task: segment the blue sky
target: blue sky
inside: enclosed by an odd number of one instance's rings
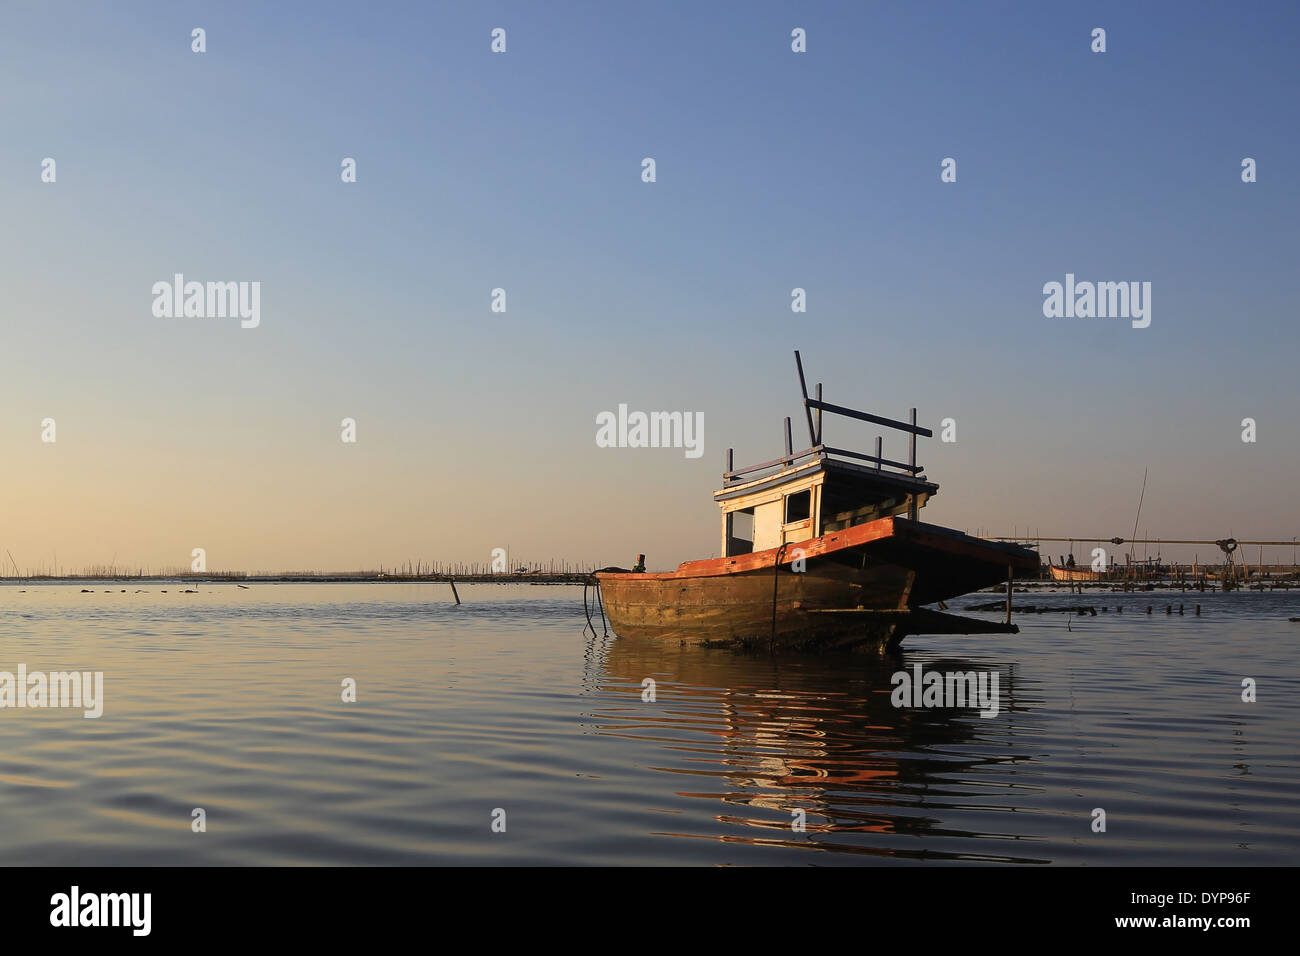
[[[923,442],[921,459],[944,488],[924,517],[970,531],[1128,534],[1144,466],[1151,469],[1142,523],[1155,536],[1289,538],[1300,529],[1292,491],[1299,445],[1295,359],[1297,9],[1294,4],[562,3],[8,5],[0,37],[4,293],[1,438],[14,510],[0,525],[21,566],[56,550],[65,565],[122,556],[149,566],[186,563],[192,542],[225,567],[350,567],[415,558],[475,561],[507,543],[515,554],[622,562],[642,550],[660,567],[717,550],[715,488],[726,446],[747,462],[779,453],[783,415],[799,416],[791,351],[797,347],[830,400],[900,417],[914,404],[924,424],[955,417],[957,443]],[[178,271],[193,279],[262,281],[262,326],[153,317],[149,287]],[[1138,331],[1119,319],[1045,319],[1041,286],[1068,273],[1096,281],[1151,281],[1152,327]],[[705,453],[595,447],[595,414],[619,406],[704,412]],[[875,431],[832,421],[828,439],[868,448]],[[342,416],[360,423],[355,447],[338,442]],[[44,417],[59,421],[57,447],[38,441]],[[357,159],[358,183],[340,183],[342,157]],[[808,312],[790,312],[791,288],[807,289]],[[942,158],[957,159],[957,183],[939,182]],[[508,312],[489,312],[490,290],[506,289]],[[507,53],[489,52],[492,28],[507,30]],[[207,30],[207,53],[190,52],[191,28]],[[1257,443],[1239,441],[1245,416],[1258,419]],[[1259,182],[1241,183],[1240,161],[1257,160]],[[1093,27],[1107,30],[1107,53],[1089,51]],[[792,28],[807,29],[807,53],[790,51]],[[45,156],[57,159],[57,183],[39,180]],[[656,183],[639,178],[645,156],[657,160]]]

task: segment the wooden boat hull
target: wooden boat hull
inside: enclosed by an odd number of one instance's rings
[[[1064,568],[1052,565],[1048,567],[1053,580],[1065,582],[1096,582],[1109,580],[1113,578],[1110,572],[1076,568]]]
[[[1005,632],[1013,627],[924,610],[922,606],[1005,581],[1009,571],[1030,571],[1039,568],[1037,553],[1016,546],[986,541],[933,525],[891,516],[778,548],[744,555],[684,563],[673,573],[598,572],[607,619],[618,636],[697,644],[775,646],[798,649],[896,645],[905,634]]]
[[[1072,583],[1119,581],[1153,580],[1160,576],[1158,570],[1148,565],[1134,565],[1114,568],[1104,571],[1096,571],[1086,568],[1066,568],[1049,564],[1049,571],[1053,580],[1061,582]]]

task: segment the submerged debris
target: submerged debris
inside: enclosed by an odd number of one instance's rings
[[[1048,606],[1026,605],[1013,605],[1012,609],[1014,613],[1067,613],[1096,616],[1098,610],[1092,606]],[[969,611],[1005,611],[1006,605],[1004,601],[967,606],[965,609]],[[1103,611],[1109,610],[1103,607]]]

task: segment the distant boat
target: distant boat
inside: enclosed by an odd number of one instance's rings
[[[1263,575],[1258,572],[1238,566],[1232,573],[1228,575],[1230,580],[1238,581],[1253,578],[1266,577],[1269,575]],[[1210,580],[1219,581],[1224,580],[1224,571],[1222,569],[1214,571],[1208,571],[1204,572],[1204,577]]]
[[[1154,560],[1134,562],[1122,566],[1114,564],[1101,571],[1086,568],[1064,567],[1051,564],[1049,559],[1049,571],[1053,580],[1062,582],[1075,583],[1108,581],[1147,580],[1159,577],[1166,569],[1162,569]]]
[[[619,637],[692,644],[769,646],[790,649],[873,647],[894,648],[907,634],[1016,633],[1015,625],[960,617],[924,606],[1006,581],[1016,572],[1036,572],[1041,565],[1037,552],[1012,544],[989,541],[918,520],[918,511],[938,490],[915,462],[915,437],[933,434],[911,422],[896,421],[828,403],[809,398],[798,351],[796,357],[811,442],[809,449],[793,452],[789,419],[785,419],[786,455],[760,465],[732,470],[730,450],[722,488],[713,495],[722,512],[722,557],[685,562],[672,572],[652,573],[607,569],[596,573],[610,625]],[[883,459],[878,438],[875,456],[829,447],[821,439],[822,412],[854,418],[909,433],[911,453],[907,463]]]
[[[1113,571],[1096,571],[1089,569],[1062,567],[1049,564],[1049,570],[1053,580],[1067,582],[1085,582],[1102,581],[1116,579]]]

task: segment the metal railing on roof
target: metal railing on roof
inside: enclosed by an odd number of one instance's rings
[[[874,463],[878,471],[889,468],[914,477],[924,470],[916,461],[916,436],[933,437],[932,430],[916,425],[917,409],[911,408],[910,422],[896,420],[829,403],[822,400],[822,383],[815,385],[816,398],[809,398],[800,353],[796,349],[795,357],[811,444],[809,448],[795,453],[792,446],[791,418],[785,418],[784,423],[786,454],[780,458],[739,469],[734,468],[734,449],[728,447],[725,461],[724,484],[733,484],[743,477],[774,468],[786,468],[803,459],[823,458],[838,456]],[[877,435],[874,455],[825,445],[822,439],[822,412],[868,422],[908,433],[909,437],[909,457],[907,462],[883,458],[883,438]]]

